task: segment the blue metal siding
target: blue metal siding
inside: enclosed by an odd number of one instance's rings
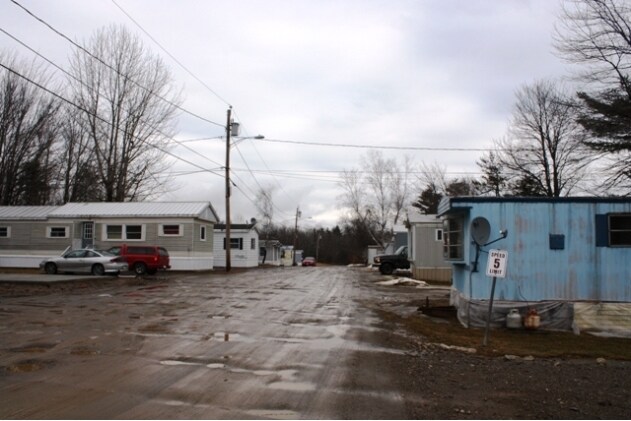
[[[508,251],[507,278],[497,280],[496,299],[522,301],[567,300],[631,301],[631,248],[596,247],[596,215],[620,212],[631,213],[631,202],[618,201],[614,203],[592,202],[548,201],[544,202],[528,201],[496,201],[468,202],[458,201],[452,208],[462,207],[471,209],[464,215],[465,238],[471,239],[469,228],[472,219],[479,216],[487,218],[492,226],[490,240],[498,238],[500,229],[508,229],[508,237],[483,249],[504,249]],[[470,257],[465,264],[454,264],[454,285],[464,296],[476,299],[489,299],[491,279],[485,275],[488,253],[481,253],[477,272],[469,273],[475,257],[475,246],[469,240],[465,247],[465,256]],[[550,234],[566,236],[563,250],[550,250]]]

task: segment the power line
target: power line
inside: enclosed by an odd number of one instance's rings
[[[142,31],[164,52],[180,66],[184,70],[221,101],[228,106],[232,106],[215,91],[194,74],[175,57],[165,48],[147,31],[126,11],[114,0],[111,0],[114,5],[124,14]]]
[[[224,128],[224,125],[208,119],[190,111],[154,92],[150,89],[142,85],[127,75],[121,74],[119,70],[109,64],[102,59],[71,39],[63,33],[55,28],[43,19],[39,17],[15,0],[9,0],[32,17],[47,27],[52,31],[69,42],[74,46],[87,54],[105,66],[119,75],[125,78],[141,89],[178,109],[183,112],[208,123]]]
[[[407,150],[418,151],[441,151],[450,152],[454,151],[459,152],[480,151],[478,152],[494,151],[494,148],[467,148],[455,147],[451,148],[447,147],[414,147],[410,146],[370,145],[349,144],[317,142],[312,142],[288,140],[272,139],[264,138],[263,141],[273,143],[295,144],[299,145],[316,146],[352,148],[367,149]]]
[[[14,36],[6,31],[0,27],[0,32],[3,33],[47,62],[62,72],[69,77],[73,79],[85,87],[89,89],[95,89],[85,82],[81,80],[75,76],[35,50],[31,47]],[[221,164],[213,160],[182,143],[183,142],[172,138],[169,139],[171,140],[197,155],[205,159],[214,164],[221,166]],[[157,129],[146,121],[140,118],[139,121],[143,122],[149,127],[156,130],[164,135],[164,134]]]
[[[120,131],[121,129],[105,119],[58,94],[46,87],[34,81],[0,62],[0,66],[11,73],[23,79],[46,92],[64,102],[86,113]],[[223,178],[223,175],[217,173],[176,155],[164,149],[136,137],[139,141],[172,157],[195,167],[203,171],[208,172]],[[165,134],[160,132],[162,134],[167,137]]]
[[[293,197],[287,193],[283,186],[277,178],[270,171],[270,174],[275,181],[278,186],[283,193],[284,193],[287,198],[293,202],[297,202],[297,200]],[[267,169],[269,170],[269,166],[260,153],[257,148],[255,142],[252,142],[252,145],[255,151]],[[285,213],[283,211],[277,208],[281,213]],[[273,207],[276,207],[274,203],[272,202]],[[235,111],[235,116],[237,116],[237,114]]]

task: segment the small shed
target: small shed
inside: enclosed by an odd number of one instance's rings
[[[230,224],[231,267],[249,268],[258,267],[259,263],[259,234],[256,228],[256,224]],[[214,245],[215,267],[226,267],[226,224],[216,224],[214,230]]]
[[[508,254],[505,277],[497,282],[492,324],[502,325],[510,308],[517,308],[523,316],[528,309],[535,309],[540,313],[542,327],[580,330],[597,330],[618,335],[631,336],[631,263],[631,200],[623,198],[570,197],[564,198],[528,198],[446,197],[441,202],[438,211],[444,222],[443,234],[445,257],[453,266],[453,285],[452,302],[458,309],[458,317],[464,325],[482,325],[486,319],[485,313],[490,296],[491,278],[486,275],[489,249],[505,250]],[[473,240],[482,233],[487,237],[480,246]],[[505,239],[500,234],[500,230],[507,235]]]
[[[407,210],[407,224],[409,232],[408,237],[408,258],[412,266],[412,274],[415,279],[427,281],[451,283],[452,270],[451,265],[443,256],[443,227],[442,220],[438,218],[436,214],[430,215],[421,214],[417,208],[412,207]]]
[[[276,266],[281,266],[281,251],[282,243],[277,240],[261,240],[259,244],[260,253],[259,262],[261,264]]]
[[[385,252],[384,248],[378,245],[371,245],[367,247],[367,264],[371,266],[374,260],[374,257],[380,254],[385,254]]]

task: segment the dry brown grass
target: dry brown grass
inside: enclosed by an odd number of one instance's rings
[[[506,355],[529,356],[547,358],[600,358],[620,360],[631,360],[631,339],[621,338],[609,338],[599,337],[587,334],[577,335],[570,332],[562,332],[538,330],[534,331],[523,330],[491,329],[487,347],[483,346],[484,329],[463,327],[454,316],[441,317],[439,320],[421,315],[404,317],[388,311],[380,310],[381,315],[384,319],[402,324],[409,331],[424,338],[429,342],[477,349],[478,354],[491,356]]]

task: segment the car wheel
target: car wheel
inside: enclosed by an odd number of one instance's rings
[[[393,273],[394,272],[394,268],[392,264],[389,263],[385,263],[380,266],[380,272],[385,275],[389,275]]]
[[[57,267],[55,263],[49,262],[48,264],[47,262],[44,268],[46,273],[49,274],[56,274],[57,272]]]
[[[102,276],[105,274],[105,270],[102,264],[94,264],[92,268],[92,274],[96,276]]]
[[[140,262],[136,263],[135,263],[133,268],[136,275],[144,275],[147,271],[147,267],[144,263]]]

